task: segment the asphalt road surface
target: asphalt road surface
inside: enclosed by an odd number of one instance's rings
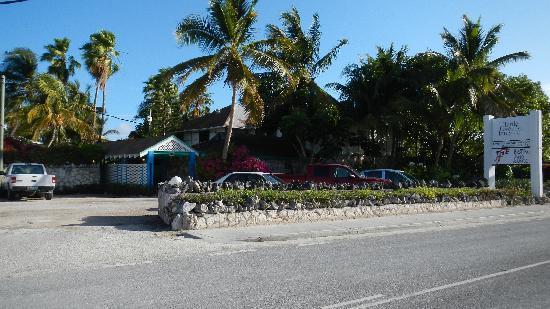
[[[477,211],[470,211],[464,220],[464,212],[444,214],[447,225],[430,217],[418,215],[396,218],[380,218],[380,227],[363,234],[311,238],[307,235],[274,241],[254,242],[225,238],[214,232],[181,233],[168,231],[156,217],[156,201],[152,199],[61,198],[50,201],[0,202],[0,308],[76,307],[80,308],[115,307],[149,308],[156,307],[209,308],[550,308],[550,205]],[[233,230],[225,234],[246,236],[250,229]],[[390,230],[384,220],[393,222]]]

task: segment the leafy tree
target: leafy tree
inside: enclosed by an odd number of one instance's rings
[[[542,125],[543,135],[543,161],[550,161],[550,99],[543,90],[540,82],[534,82],[525,75],[520,75],[518,76],[505,76],[502,81],[502,86],[509,91],[504,94],[505,96],[504,100],[511,103],[506,104],[510,107],[509,113],[502,116],[524,115],[528,114],[530,110],[541,110],[543,117]]]
[[[75,102],[70,102],[65,87],[62,82],[52,75],[48,74],[39,74],[33,84],[33,88],[37,93],[36,100],[28,112],[27,119],[33,131],[33,140],[40,140],[49,136],[48,148],[55,143],[61,143],[67,140],[67,130],[69,129],[79,133],[81,136],[91,135],[93,131],[86,122],[78,118],[74,108]]]
[[[22,120],[25,116],[24,106],[29,104],[31,100],[31,94],[30,87],[35,77],[37,69],[38,63],[36,54],[29,49],[25,48],[15,48],[5,54],[0,69],[1,73],[6,76],[6,106],[7,122],[11,130],[11,135],[14,135],[20,126],[24,124]]]
[[[338,139],[335,137],[339,134],[340,113],[338,106],[338,102],[322,89],[314,80],[317,76],[329,68],[342,46],[347,45],[347,39],[342,39],[325,54],[320,54],[321,36],[319,16],[314,13],[312,25],[307,29],[302,29],[301,18],[297,9],[293,8],[281,14],[282,28],[271,24],[267,26],[268,39],[271,43],[270,50],[278,58],[286,63],[293,77],[291,81],[286,80],[275,73],[268,72],[260,75],[261,84],[260,92],[265,101],[265,108],[268,116],[263,126],[269,131],[274,131],[280,127],[284,134],[294,139],[299,153],[303,160],[311,162],[328,145],[334,145]]]
[[[178,128],[182,121],[182,113],[179,112],[180,109],[178,97],[178,87],[164,74],[166,70],[160,70],[159,74],[153,76],[146,82],[143,90],[144,96],[144,101],[139,105],[137,118],[144,119],[143,125],[137,128],[140,135],[163,136],[172,131]],[[152,120],[150,128],[147,119],[150,115]]]
[[[409,73],[409,59],[406,48],[396,49],[392,45],[386,49],[378,46],[376,57],[368,56],[357,64],[350,65],[344,70],[344,74],[347,78],[346,84],[329,84],[340,92],[344,108],[349,116],[355,120],[354,130],[366,138],[363,147],[369,155],[382,154],[370,152],[374,149],[382,150],[384,145],[390,145],[389,154],[393,160],[391,165],[395,165],[397,158],[400,153],[400,142],[406,132],[403,132],[404,123],[410,124],[410,118],[407,114],[410,109],[412,94],[410,90],[413,80]]]
[[[74,75],[76,69],[80,68],[81,64],[71,56],[67,56],[70,44],[70,40],[67,38],[56,39],[58,38],[54,39],[54,44],[49,44],[45,46],[46,51],[41,57],[41,61],[46,61],[50,63],[48,68],[48,72],[56,77],[63,82],[63,84],[67,85],[69,78]]]
[[[99,132],[100,138],[103,132],[103,126],[105,122],[106,87],[108,79],[119,70],[119,65],[115,62],[120,53],[116,49],[116,38],[113,33],[105,30],[102,30],[91,35],[88,43],[84,44],[82,48],[84,62],[87,69],[91,76],[95,79],[96,85],[94,98],[93,102],[94,112],[96,112],[97,93],[100,88],[102,91],[102,113]],[[93,127],[96,128],[96,116],[93,119]]]
[[[185,103],[180,107],[185,119],[197,118],[207,114],[210,112],[210,107],[213,102],[209,93],[204,93],[193,101],[181,100]]]
[[[290,75],[283,62],[265,49],[269,42],[263,41],[253,41],[254,30],[253,26],[257,19],[255,8],[257,0],[250,1],[242,0],[211,0],[209,5],[208,14],[205,18],[193,15],[187,17],[177,26],[176,35],[178,42],[182,45],[197,45],[205,52],[211,54],[182,62],[171,69],[171,73],[177,75],[184,83],[193,73],[201,72],[201,76],[186,86],[181,96],[183,106],[195,101],[206,92],[207,87],[217,80],[222,79],[232,90],[230,121],[226,135],[222,156],[226,161],[232,133],[233,117],[238,96],[249,115],[249,123],[254,124],[261,122],[264,114],[263,110],[264,104],[258,92],[258,80],[253,71],[253,67],[259,67],[286,75]]]

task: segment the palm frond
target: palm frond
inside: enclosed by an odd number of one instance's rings
[[[198,78],[190,84],[186,86],[182,93],[180,97],[181,99],[181,105],[183,109],[191,104],[195,101],[206,92],[208,86],[213,82],[218,79],[221,72],[219,71],[215,71],[211,74],[207,73]]]
[[[220,26],[216,26],[207,19],[204,19],[198,16],[192,15],[183,20],[178,26],[176,30],[176,40],[182,45],[193,45],[195,44],[205,51],[209,51],[216,50],[224,46],[227,40],[227,36],[222,34],[218,28]]]
[[[526,60],[530,58],[530,54],[526,51],[522,51],[524,52],[517,52],[506,55],[498,58],[489,62],[488,65],[494,67],[498,67],[502,66],[511,62],[514,62],[522,60]]]
[[[264,51],[256,47],[262,42],[257,42],[248,45],[243,48],[245,55],[251,59],[253,63],[253,66],[257,66],[262,68],[271,70],[286,78],[288,82],[292,85],[296,83],[295,79],[289,69],[290,65],[269,51]]]
[[[167,77],[178,76],[178,82],[184,83],[190,75],[196,72],[201,71],[205,72],[211,71],[212,67],[216,62],[217,58],[217,55],[208,55],[194,58],[181,63],[165,71],[163,74],[167,76]]]
[[[332,65],[333,61],[337,56],[341,48],[348,43],[347,39],[341,39],[336,46],[332,48],[329,52],[316,62],[313,67],[313,76],[315,76],[324,71],[330,66]]]

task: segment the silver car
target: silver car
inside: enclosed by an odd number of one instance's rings
[[[417,181],[413,176],[401,170],[387,169],[374,169],[372,170],[365,170],[361,172],[361,175],[367,177],[372,177],[381,178],[385,179],[390,180],[394,183],[416,183]]]

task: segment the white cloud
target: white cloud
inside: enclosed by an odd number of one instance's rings
[[[111,134],[107,135],[107,139],[112,140],[126,139],[128,136],[130,132],[134,130],[134,127],[126,123],[120,123],[118,126],[109,128],[109,130],[115,130],[119,132],[119,134]]]

